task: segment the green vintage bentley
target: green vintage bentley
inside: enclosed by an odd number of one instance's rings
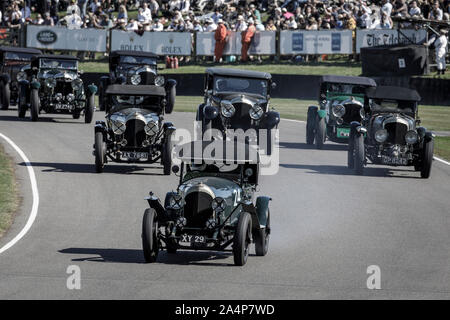
[[[371,87],[376,87],[376,83],[373,79],[362,77],[338,76],[328,75],[322,77],[320,86],[319,99],[319,106],[310,106],[307,113],[306,140],[307,144],[311,145],[315,144],[318,149],[322,149],[324,142],[328,139],[333,142],[344,143],[348,143],[348,139],[350,134],[350,123],[355,121],[361,122],[364,117],[364,93],[366,88]]]
[[[201,154],[199,158],[192,156],[181,158],[183,162],[178,166],[173,166],[173,171],[180,176],[179,186],[173,192],[168,192],[163,203],[151,192],[147,199],[150,207],[144,213],[142,229],[142,240],[144,257],[146,262],[156,262],[160,249],[165,249],[168,253],[175,254],[178,249],[191,250],[230,251],[229,246],[233,252],[235,265],[242,266],[246,263],[249,253],[250,245],[254,242],[256,255],[263,256],[268,252],[270,228],[269,196],[260,196],[255,199],[255,192],[258,182],[258,163],[249,159],[242,161],[236,161],[218,162],[217,157],[208,159]],[[210,142],[198,142],[204,146]]]

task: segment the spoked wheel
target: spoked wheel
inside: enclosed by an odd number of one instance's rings
[[[91,123],[92,121],[95,110],[95,105],[94,98],[95,98],[94,94],[91,94],[87,99],[85,109],[85,123]]]
[[[145,211],[143,219],[142,230],[142,242],[144,257],[146,262],[149,263],[156,262],[159,251],[159,246],[158,242],[157,233],[158,225],[156,219],[156,211],[152,208],[150,208]]]
[[[265,228],[259,229],[256,234],[255,237],[255,251],[257,256],[264,256],[267,254],[269,246],[270,232],[270,212],[268,209],[268,215],[266,224]]]
[[[348,146],[347,159],[347,165],[349,169],[353,169],[354,167],[354,138],[351,136],[349,140]]]
[[[325,140],[326,128],[325,118],[320,118],[317,116],[315,132],[315,140],[316,148],[318,149],[322,149]]]
[[[362,175],[364,170],[364,162],[365,158],[364,149],[364,136],[362,135],[355,135],[354,138],[353,154],[354,164],[354,170],[355,174],[360,175]]]
[[[234,261],[235,265],[239,266],[243,266],[247,261],[249,253],[249,250],[251,242],[251,218],[249,213],[244,212],[240,215],[239,219],[233,245]]]
[[[20,118],[24,118],[26,114],[27,109],[26,100],[26,91],[22,89],[19,90],[18,107],[18,117]]]
[[[38,91],[37,89],[33,89],[31,90],[30,103],[30,110],[31,120],[33,121],[37,121],[39,116],[40,102]]]
[[[165,113],[168,114],[172,113],[175,104],[176,94],[176,87],[174,86],[170,88],[170,90],[167,95],[167,103],[165,109]]]
[[[314,123],[316,112],[317,114],[317,107],[312,106],[308,108],[307,116],[306,131],[306,142],[309,146],[310,145],[314,144],[314,131],[315,123]]]
[[[97,173],[102,173],[104,168],[105,158],[105,148],[106,150],[105,144],[103,140],[103,136],[102,132],[96,132],[95,135],[95,143],[94,147],[95,161],[95,169]]]
[[[421,171],[421,177],[424,178],[429,178],[431,172],[431,168],[433,159],[434,145],[434,140],[432,139],[429,141],[424,143],[424,150],[422,164],[420,169]]]

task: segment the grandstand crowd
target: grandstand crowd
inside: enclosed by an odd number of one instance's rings
[[[21,0],[13,1],[5,0],[1,2],[0,13],[2,25],[11,28],[20,28],[25,24],[65,26],[72,29],[84,28],[117,29],[136,31],[184,31],[188,32],[203,31],[215,31],[221,22],[227,29],[240,32],[247,30],[251,24],[257,30],[293,30],[300,29],[309,30],[344,29],[389,29],[393,27],[392,17],[396,16],[421,18],[440,21],[448,21],[450,12],[450,0],[376,0],[372,1],[360,0],[263,0],[259,1],[241,0]]]

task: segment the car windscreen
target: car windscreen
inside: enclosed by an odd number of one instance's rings
[[[183,181],[191,180],[192,179],[202,177],[220,177],[235,181],[238,181],[240,177],[240,167],[236,165],[216,164],[207,164],[205,163],[201,165],[195,165],[193,164],[189,165],[186,173],[183,178]]]
[[[131,64],[150,65],[155,65],[158,63],[157,62],[156,58],[151,57],[131,56],[121,56],[119,62],[122,64]]]
[[[377,112],[400,112],[398,113],[404,112],[411,113],[415,112],[415,102],[411,101],[396,100],[374,99],[369,99],[369,103],[371,107],[372,111]]]
[[[232,77],[216,76],[214,79],[214,93],[238,92],[254,94],[265,96],[267,95],[268,85],[268,81],[263,79],[241,78]]]
[[[113,95],[111,97],[113,105],[115,109],[128,108],[132,107],[150,109],[161,109],[159,102],[159,97],[153,96],[141,96],[119,95]]]
[[[345,84],[329,83],[328,86],[328,93],[334,95],[347,95],[360,94],[364,94],[366,87],[364,86],[359,85]]]
[[[14,52],[5,52],[4,59],[5,60],[20,61],[25,62],[29,62],[34,55],[35,54],[30,53]]]
[[[64,69],[77,70],[78,61],[77,60],[57,59],[40,59],[40,68],[51,69]]]

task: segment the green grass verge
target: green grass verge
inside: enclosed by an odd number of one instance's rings
[[[430,130],[437,131],[450,131],[450,107],[428,106],[420,106],[419,115],[422,121],[421,124]],[[307,108],[311,105],[317,105],[317,101],[309,100],[285,99],[273,98],[270,105],[280,112],[282,118],[300,120],[306,121]],[[203,102],[203,97],[199,96],[177,96],[174,110],[180,112],[196,112],[198,105]],[[450,137],[436,137],[435,153],[439,156],[450,160]]]
[[[0,144],[0,237],[4,234],[11,224],[12,222],[14,213],[17,208],[18,204],[18,200],[16,184],[15,180],[14,171],[11,159],[5,154],[2,146]]]
[[[438,156],[445,159],[450,161],[450,137],[435,137],[435,140],[434,153]]]

